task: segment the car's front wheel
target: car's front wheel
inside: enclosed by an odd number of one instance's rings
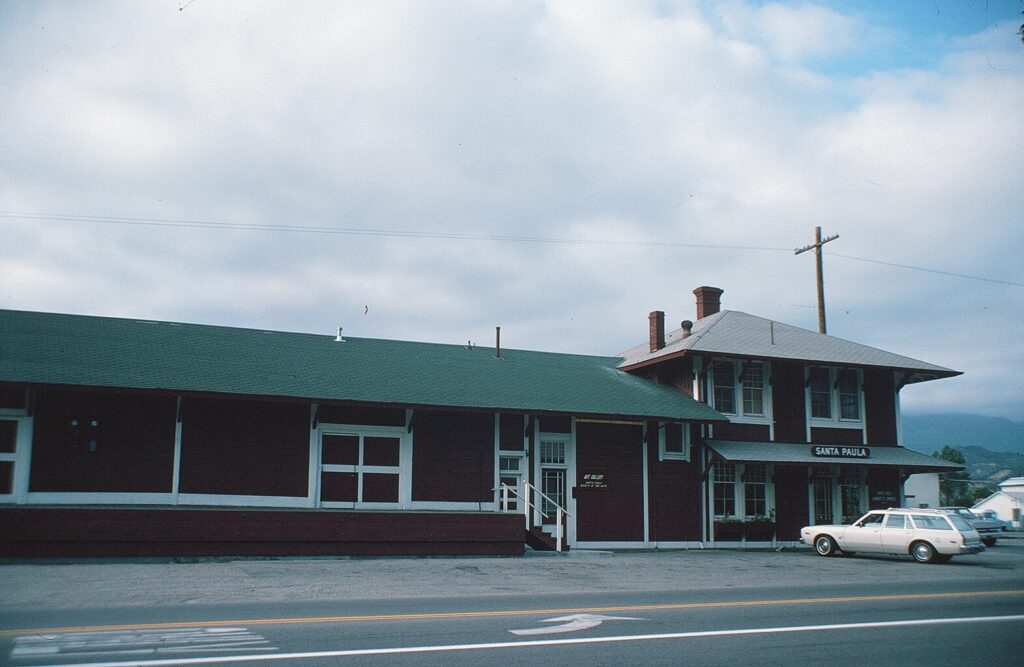
[[[814,545],[817,554],[821,556],[832,556],[836,554],[837,548],[836,542],[829,535],[821,535],[816,538]]]
[[[936,553],[933,546],[926,542],[916,542],[911,547],[911,554],[916,561],[920,563],[928,563],[936,561]]]

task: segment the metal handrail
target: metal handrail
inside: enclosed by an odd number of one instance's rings
[[[544,511],[535,501],[530,499],[528,492],[532,490],[534,497],[538,496],[556,507],[556,550],[561,553],[564,535],[563,518],[571,515],[567,510],[527,481],[522,480],[523,492],[516,487],[501,483],[500,488],[502,492],[501,506],[503,511],[508,511],[509,493],[513,494],[523,505],[523,511],[527,530],[531,529],[530,510],[536,511],[545,518],[550,518],[549,514]]]

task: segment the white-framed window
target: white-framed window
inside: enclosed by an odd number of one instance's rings
[[[729,463],[719,462],[714,465],[713,474],[713,485],[714,513],[716,517],[736,516],[736,494],[735,485],[737,465]]]
[[[501,451],[498,458],[498,472],[500,485],[510,487],[508,491],[501,491],[499,485],[499,501],[501,510],[515,512],[521,510],[517,493],[523,493],[522,482],[526,467],[525,452]]]
[[[769,516],[767,465],[761,464],[745,464],[742,474],[742,478],[744,497],[744,513],[746,517],[765,517]]]
[[[681,423],[664,423],[659,430],[659,460],[675,460],[690,461],[691,444],[689,424]]]
[[[719,412],[733,417],[733,421],[766,422],[770,415],[770,388],[767,380],[769,372],[767,363],[759,361],[746,361],[717,359],[712,362],[710,374],[711,392],[711,406]]]
[[[0,496],[13,496],[15,492],[15,473],[18,449],[18,442],[19,420],[13,417],[7,418],[0,415]]]
[[[410,454],[406,428],[389,427],[340,429],[327,427],[321,433],[319,501],[323,507],[396,507],[408,504],[410,483],[409,464]]]
[[[808,369],[807,382],[807,409],[811,420],[818,422],[851,423],[859,424],[863,422],[863,406],[862,371],[858,369],[817,366]]]
[[[546,496],[541,499],[541,511],[550,519],[555,516],[558,507],[567,508],[569,479],[569,446],[570,436],[566,434],[558,434],[540,433],[539,438],[538,476],[540,492]]]
[[[722,462],[715,462],[712,477],[714,513],[716,518],[762,519],[772,516],[774,511],[770,486],[770,470],[767,464],[752,463],[738,464]]]

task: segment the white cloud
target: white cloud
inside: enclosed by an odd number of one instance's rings
[[[514,236],[750,246],[782,250],[554,244],[228,231],[0,219],[0,232],[13,250],[0,259],[2,306],[331,332],[339,324],[353,335],[489,344],[498,324],[510,346],[612,354],[645,339],[647,311],[663,308],[672,322],[694,317],[692,289],[704,283],[725,287],[725,306],[815,329],[813,262],[786,249],[809,243],[814,224],[842,236],[827,251],[1022,283],[1019,174],[1024,166],[1022,51],[991,31],[955,42],[935,69],[854,70],[860,55],[892,38],[888,28],[809,3],[579,3],[451,1],[442,7],[418,2],[286,3],[196,2],[180,13],[175,3],[21,5],[0,23],[0,118],[0,210]],[[1019,418],[1024,355],[1018,323],[1023,289],[832,257],[825,260],[831,333],[966,371],[964,379],[913,386],[904,400],[907,409],[961,407]]]

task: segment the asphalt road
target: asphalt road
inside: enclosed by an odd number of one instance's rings
[[[959,558],[946,565],[919,565],[904,557],[819,558],[808,551],[766,552],[699,551],[509,559],[395,559],[224,561],[189,563],[0,564],[0,661],[13,665],[72,664],[156,665],[175,664],[487,665],[537,660],[550,665],[721,664],[749,661],[756,664],[1016,664],[1024,647],[1024,541],[1008,541],[977,556]]]

